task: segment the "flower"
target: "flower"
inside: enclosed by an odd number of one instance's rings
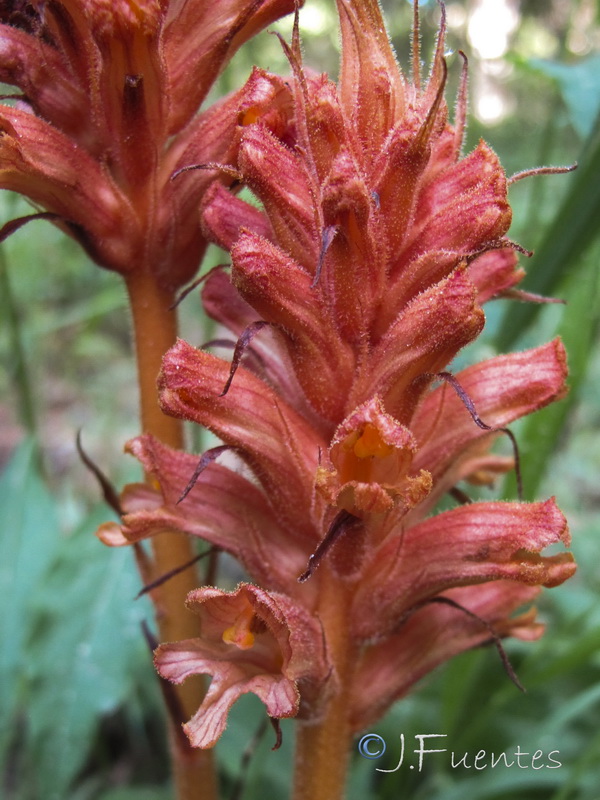
[[[133,486],[123,496],[124,518],[98,531],[109,545],[135,542],[171,527],[201,537],[235,555],[264,592],[301,608],[322,629],[332,681],[322,691],[343,697],[347,728],[354,732],[371,723],[430,669],[464,649],[508,635],[531,641],[543,632],[533,610],[511,616],[543,586],[557,586],[575,570],[571,554],[542,555],[547,545],[570,542],[566,522],[553,499],[538,503],[472,502],[435,514],[438,501],[461,481],[488,482],[515,464],[489,449],[505,425],[560,398],[565,393],[566,359],[560,340],[524,352],[498,356],[452,375],[446,370],[460,349],[475,339],[484,325],[483,303],[514,285],[523,274],[516,266],[515,246],[505,237],[511,220],[506,177],[493,151],[482,141],[466,158],[461,156],[466,98],[466,65],[463,72],[455,125],[450,125],[443,95],[446,79],[443,18],[429,80],[421,88],[417,47],[412,83],[399,73],[375,0],[339,0],[343,51],[339,86],[301,67],[297,22],[291,48],[284,44],[293,72],[288,101],[281,86],[276,109],[240,113],[240,144],[235,169],[262,202],[262,213],[215,183],[204,196],[203,217],[205,234],[232,250],[231,281],[221,269],[209,275],[202,294],[206,311],[238,338],[232,363],[180,341],[165,356],[159,384],[164,411],[207,427],[225,444],[197,461],[143,436],[128,445],[157,481],[151,503]],[[229,668],[207,664],[202,645],[181,643],[158,652],[158,670],[167,675],[167,653],[184,651],[196,671],[211,672],[218,688]],[[288,102],[294,106],[293,125],[281,123]],[[278,79],[260,75],[275,88]],[[314,720],[325,711],[317,702]]]
[[[316,488],[331,506],[341,508],[357,516],[390,511],[399,503],[406,510],[415,506],[429,494],[432,485],[430,473],[422,469],[418,475],[411,476],[409,472],[413,457],[417,449],[416,441],[407,427],[399,424],[384,411],[380,397],[376,395],[350,415],[337,429],[328,452],[330,467],[319,466],[315,482]]]
[[[198,204],[208,185],[215,180],[214,170],[187,172],[173,182],[170,177],[185,165],[235,159],[235,131],[240,98],[237,94],[196,115],[216,77],[240,45],[268,23],[293,9],[292,0],[224,0],[217,11],[204,0],[160,2],[156,0],[83,0],[79,2],[37,2],[7,5],[0,13],[0,80],[22,89],[15,106],[0,106],[0,187],[20,192],[52,215],[52,220],[79,241],[98,264],[126,275],[141,268],[150,271],[164,289],[173,290],[194,276],[206,244],[198,225]]]
[[[214,745],[223,731],[228,710],[241,694],[253,691],[264,703],[270,717],[277,719],[297,715],[300,709],[301,687],[304,702],[328,678],[328,668],[323,649],[323,640],[316,620],[284,596],[266,592],[250,584],[242,584],[232,593],[208,587],[190,593],[186,606],[201,616],[202,637],[196,640],[160,645],[155,654],[157,669],[163,677],[179,684],[191,674],[200,673],[214,676],[209,690],[199,710],[184,728],[193,746],[208,747]]]

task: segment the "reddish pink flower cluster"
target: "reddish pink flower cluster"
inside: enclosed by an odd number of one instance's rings
[[[178,168],[194,162],[235,158],[235,110],[241,101],[236,95],[198,115],[197,111],[218,75],[240,45],[269,23],[293,9],[294,0],[219,0],[219,14],[214,13],[211,3],[155,0],[32,0],[4,3],[0,9],[0,81],[20,88],[15,107],[0,105],[0,187],[24,194],[81,244],[98,264],[126,275],[138,270],[149,270],[166,289],[177,288],[193,278],[206,244],[197,223],[198,205],[213,176],[206,173],[183,174],[176,185],[169,179]]]
[[[522,277],[507,232],[511,219],[505,175],[494,152],[482,141],[469,156],[461,157],[466,101],[466,66],[463,73],[454,126],[447,121],[443,21],[429,79],[420,87],[417,46],[412,83],[399,73],[375,0],[339,0],[343,53],[339,85],[302,68],[297,28],[287,53],[294,75],[289,83],[257,69],[238,98],[237,160],[228,165],[262,202],[262,211],[238,199],[217,180],[204,197],[203,222],[206,235],[231,250],[231,279],[220,269],[209,274],[203,295],[206,312],[240,339],[232,363],[181,341],[165,356],[160,385],[164,411],[207,427],[227,445],[206,454],[197,470],[197,459],[142,435],[127,446],[156,480],[156,489],[133,485],[124,491],[122,524],[104,524],[98,535],[110,545],[126,544],[172,529],[202,538],[239,558],[251,579],[232,592],[207,587],[192,594],[188,605],[202,617],[202,638],[159,646],[155,660],[160,674],[178,683],[194,672],[213,675],[210,691],[186,730],[194,746],[211,747],[222,732],[229,707],[242,692],[256,692],[271,716],[315,719],[340,687],[340,640],[346,648],[345,687],[349,728],[354,732],[370,724],[436,664],[495,635],[534,639],[542,633],[534,610],[510,616],[544,586],[556,586],[575,570],[570,554],[540,555],[549,544],[569,541],[565,519],[554,503],[474,502],[435,515],[436,503],[460,481],[490,482],[514,462],[489,452],[500,428],[564,394],[565,355],[558,341],[521,353],[493,358],[440,383],[439,377],[461,348],[476,338],[485,323],[481,304],[513,286]],[[194,472],[198,476],[183,501],[177,502]]]

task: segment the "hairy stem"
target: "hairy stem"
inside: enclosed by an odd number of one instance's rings
[[[348,610],[351,606],[345,585],[332,575],[324,582],[318,611],[335,668],[335,678],[338,683],[337,691],[330,699],[323,718],[316,724],[300,723],[297,732],[296,757],[293,800],[343,800],[352,738],[348,717],[350,683],[352,676],[354,659],[350,644]]]
[[[177,332],[176,312],[168,309],[173,301],[173,294],[161,288],[150,273],[136,270],[126,279],[132,313],[140,395],[141,425],[144,433],[150,433],[167,445],[179,449],[183,448],[183,431],[181,421],[164,415],[159,407],[156,382],[164,352],[175,343]],[[184,607],[185,599],[189,591],[198,587],[195,568],[191,567],[168,581],[152,592],[160,638],[162,642],[198,637],[198,617]],[[177,800],[214,800],[217,795],[215,778],[211,752],[189,748],[174,728],[170,725],[170,739]],[[168,533],[153,538],[154,579],[193,559],[194,554],[189,539],[182,534]],[[201,703],[204,692],[204,682],[191,680],[184,685],[175,689],[185,718],[191,717]]]

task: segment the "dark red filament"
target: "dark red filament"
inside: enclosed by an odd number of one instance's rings
[[[541,175],[564,174],[576,170],[579,164],[575,163],[569,166],[553,167],[539,167],[521,171],[512,175],[507,181],[509,185],[525,178]]]
[[[406,622],[412,615],[427,605],[435,603],[449,606],[460,611],[469,617],[477,621],[489,631],[490,635],[490,642],[494,644],[498,652],[506,673],[510,679],[520,691],[525,692],[525,689],[519,680],[512,666],[504,648],[500,637],[489,622],[453,599],[443,596],[439,596],[420,601],[406,611],[401,620],[399,626]]]
[[[241,183],[243,178],[240,172],[230,165],[222,164],[215,162],[208,162],[206,163],[202,163],[189,165],[182,167],[177,170],[170,176],[170,181],[174,180],[182,174],[190,171],[199,170],[217,170],[226,174],[233,178],[236,181]]]
[[[445,381],[450,384],[470,414],[476,425],[481,429],[486,431],[504,433],[510,440],[513,448],[518,496],[519,500],[523,501],[523,491],[518,444],[514,435],[508,428],[489,426],[481,419],[477,413],[473,402],[467,393],[454,376],[449,372],[435,373],[435,377]]]
[[[47,220],[52,222],[61,221],[66,223],[70,222],[60,215],[52,212],[42,212],[28,215],[14,219],[6,223],[0,230],[0,244],[13,233],[26,224],[32,221],[39,220]]]
[[[218,552],[219,548],[213,546],[206,551],[197,555],[183,564],[165,573],[155,580],[145,585],[138,593],[135,598],[135,600],[159,587],[172,578],[183,572],[204,558]]]
[[[111,482],[101,470],[84,451],[81,441],[81,429],[76,434],[76,446],[80,459],[87,468],[94,476],[100,485],[105,502],[112,508],[119,517],[123,517],[123,511],[121,507],[118,493]]]
[[[456,500],[459,504],[464,505],[471,504],[473,501],[463,490],[455,486],[451,488],[448,492],[452,498]]]
[[[185,711],[177,693],[175,686],[165,679],[159,676],[159,683],[167,711],[173,723],[175,735],[178,741],[178,745],[183,749],[183,752],[191,752],[191,747],[182,727],[188,717]],[[145,621],[142,621],[141,625],[143,634],[149,648],[152,652],[158,647],[158,642]]]
[[[169,310],[174,310],[193,290],[199,286],[216,270],[224,269],[231,265],[225,264],[221,264],[216,266],[204,275],[195,280],[179,294],[173,303],[169,306]]]
[[[255,335],[259,333],[265,326],[271,325],[271,323],[265,321],[259,320],[248,325],[239,338],[235,346],[231,366],[230,373],[224,388],[218,397],[222,397],[226,395],[231,385],[234,376],[240,363],[241,359]]]
[[[481,248],[476,251],[466,254],[467,265],[480,256],[491,251],[505,249],[511,249],[524,255],[525,257],[530,258],[534,255],[533,251],[528,250],[521,245],[505,237],[501,237],[501,238],[487,242]]]
[[[542,295],[521,290],[514,288],[510,288],[499,293],[492,299],[507,299],[516,300],[522,302],[529,302],[539,304],[566,304],[565,300],[558,298],[547,297]]]
[[[346,510],[342,510],[336,516],[332,522],[327,532],[308,561],[307,569],[298,578],[298,582],[304,582],[309,579],[324,557],[331,549],[334,544],[346,533],[355,528],[358,524],[362,524],[362,520]]]
[[[275,730],[276,740],[272,750],[278,750],[282,743],[282,735],[279,718],[266,717],[261,722],[254,734],[244,749],[241,756],[238,775],[231,793],[229,800],[241,800],[244,793],[247,777],[248,770],[252,759],[255,755],[258,747],[266,732],[269,721]]]
[[[234,450],[236,449],[229,445],[219,445],[204,452],[190,480],[177,501],[176,506],[184,500],[195,485],[198,479],[206,467],[215,460],[223,453],[230,450]]]

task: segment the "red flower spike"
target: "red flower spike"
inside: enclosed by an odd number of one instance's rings
[[[353,731],[371,724],[429,670],[459,652],[510,634],[531,641],[542,633],[533,610],[511,616],[543,586],[555,586],[571,577],[576,567],[567,552],[544,556],[545,547],[569,543],[566,523],[555,503],[474,502],[431,516],[439,499],[448,492],[468,501],[458,482],[487,483],[514,466],[514,460],[489,451],[500,429],[565,394],[566,357],[559,341],[521,353],[499,356],[455,374],[461,395],[434,377],[449,370],[456,354],[480,333],[485,320],[481,304],[512,289],[522,277],[516,246],[505,237],[511,220],[506,177],[495,153],[482,141],[467,157],[460,156],[465,124],[467,72],[463,61],[454,126],[447,120],[443,17],[429,80],[420,87],[418,31],[413,32],[413,83],[400,74],[375,0],[338,0],[343,49],[339,86],[302,68],[297,20],[291,46],[282,43],[293,72],[287,86],[256,72],[238,96],[236,143],[227,164],[257,196],[263,211],[230,195],[222,179],[205,195],[203,231],[232,250],[231,281],[222,270],[209,275],[202,296],[206,311],[238,340],[260,320],[269,323],[250,343],[255,358],[231,364],[180,342],[166,355],[160,381],[162,405],[167,412],[205,425],[237,452],[242,468],[227,455],[206,467],[184,501],[173,506],[198,464],[198,458],[170,452],[157,456],[154,473],[162,488],[152,497],[133,488],[121,501],[126,513],[121,526],[100,532],[115,545],[154,534],[169,524],[233,553],[260,586],[227,596],[217,590],[199,590],[198,607],[209,619],[205,640],[166,646],[159,658],[161,672],[178,681],[193,671],[214,674],[214,689],[188,730],[194,743],[209,747],[222,729],[229,704],[243,691],[255,691],[248,670],[255,644],[254,617],[267,620],[266,607],[303,609],[297,620],[283,610],[290,637],[310,620],[306,654],[312,656],[317,626],[331,654],[330,674],[345,679],[335,660],[342,644],[354,667],[343,706]],[[299,690],[304,716],[317,724],[325,694],[340,690],[318,668],[306,685],[273,664],[259,666],[278,696],[278,714],[296,712]],[[268,652],[286,664],[275,628],[269,629]],[[148,471],[150,444],[134,446]],[[219,396],[235,366],[235,376],[225,396]],[[349,629],[333,629],[341,617]]]
[[[17,86],[24,94],[17,108],[0,105],[0,188],[16,190],[59,218],[56,223],[79,241],[96,263],[125,275],[135,270],[150,269],[163,289],[174,290],[191,280],[206,246],[198,222],[198,206],[204,192],[216,177],[213,171],[188,173],[173,186],[169,178],[176,170],[191,164],[236,160],[238,113],[245,103],[272,102],[283,82],[258,75],[240,93],[196,115],[216,76],[243,42],[296,5],[292,0],[224,0],[218,4],[177,0],[89,0],[85,3],[32,1],[26,16],[0,11],[0,35],[0,80]],[[279,113],[269,112],[274,129],[282,136],[287,124],[283,104]]]

